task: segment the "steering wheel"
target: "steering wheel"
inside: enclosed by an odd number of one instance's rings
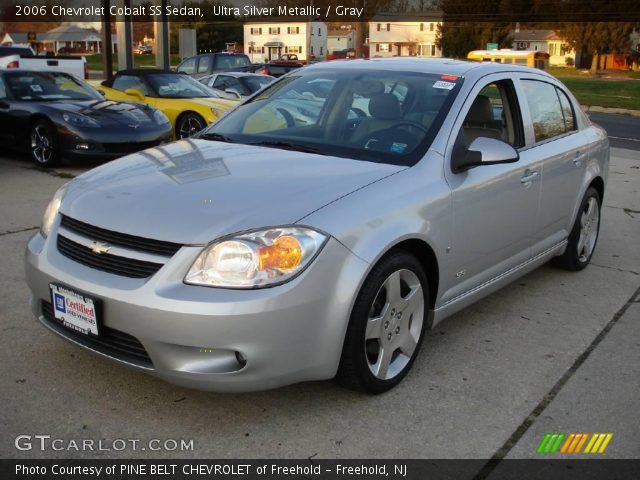
[[[401,120],[391,127],[390,127],[386,130],[394,130],[399,128],[403,126],[406,126],[418,129],[419,130],[425,134],[428,132],[428,129],[423,125],[417,122],[416,122],[409,120]]]
[[[418,144],[420,139],[413,134],[405,130],[400,130],[401,127],[406,126],[414,128],[426,134],[428,130],[426,127],[419,123],[407,120],[401,120],[393,126],[373,132],[364,139],[363,145],[365,149],[377,150],[385,152],[388,151],[401,154],[409,147],[408,151],[412,150]]]
[[[287,128],[294,127],[295,125],[295,121],[291,113],[285,109],[283,108],[276,108],[276,109],[284,118],[287,125]]]

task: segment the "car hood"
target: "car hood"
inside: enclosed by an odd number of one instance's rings
[[[49,108],[55,109],[60,112],[71,112],[81,114],[91,118],[98,122],[102,126],[106,127],[140,125],[141,126],[154,126],[156,123],[152,115],[153,109],[148,106],[124,102],[116,102],[108,100],[90,100],[92,101],[60,102],[51,102],[47,104]]]
[[[215,142],[198,139],[189,139],[144,151],[101,166],[75,179],[70,183],[60,211],[75,219],[113,231],[184,244],[205,244],[222,236],[255,228],[293,224],[312,212],[345,195],[404,169],[405,167],[261,147]]]

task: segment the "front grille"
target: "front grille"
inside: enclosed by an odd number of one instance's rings
[[[167,256],[172,256],[181,248],[180,244],[152,239],[116,232],[93,226],[88,224],[71,218],[62,214],[61,225],[68,229],[93,240],[103,241],[111,244],[134,250]]]
[[[45,320],[50,327],[67,337],[93,350],[97,351],[114,358],[146,368],[153,368],[153,364],[147,352],[138,339],[124,332],[102,325],[99,336],[82,334],[65,326],[60,320],[56,319],[53,310],[53,306],[50,302],[42,301],[42,314]]]
[[[89,267],[118,275],[134,278],[145,278],[149,277],[158,271],[163,265],[161,264],[113,255],[106,253],[96,254],[90,248],[70,240],[59,233],[56,241],[58,249],[63,255]]]

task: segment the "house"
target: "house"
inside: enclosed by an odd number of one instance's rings
[[[408,14],[382,14],[372,18],[369,24],[369,51],[371,57],[410,56],[433,57],[441,57],[442,53],[436,44],[437,27],[442,24],[442,16],[439,12],[432,15],[413,15],[412,21],[407,21]]]
[[[338,52],[355,48],[355,31],[351,29],[339,28],[341,29],[329,29],[327,36],[327,50],[329,53]]]
[[[101,34],[95,31],[81,28],[74,25],[67,24],[52,29],[46,32],[35,32],[35,41],[29,42],[29,33],[5,33],[0,43],[1,45],[22,44],[31,43],[37,51],[48,51],[56,53],[63,49],[81,53],[88,52],[100,53],[101,49],[102,39]],[[114,34],[112,37],[112,49],[116,45],[117,41]]]
[[[269,61],[277,59],[283,54],[296,54],[299,60],[305,61],[324,58],[327,53],[327,24],[318,20],[309,22],[248,22],[244,24],[244,50],[249,56],[252,62],[259,63],[265,60]]]
[[[575,60],[575,51],[561,38],[553,30],[531,29],[520,29],[518,24],[515,30],[510,31],[510,37],[513,39],[512,48],[518,50],[542,51],[549,54],[549,64],[552,66],[566,66],[568,61],[573,64]]]

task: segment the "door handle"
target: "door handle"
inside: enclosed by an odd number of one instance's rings
[[[572,159],[573,163],[577,166],[580,166],[582,163],[583,158],[584,160],[585,154],[583,153],[578,151]]]
[[[525,187],[529,187],[532,183],[535,178],[538,177],[539,173],[538,171],[534,171],[527,169],[524,174],[521,178],[520,181]]]

